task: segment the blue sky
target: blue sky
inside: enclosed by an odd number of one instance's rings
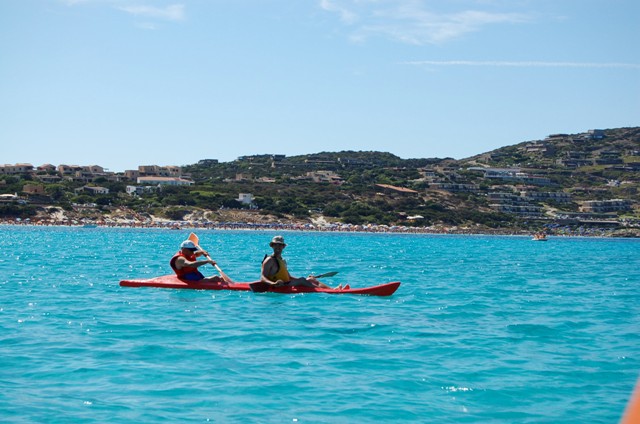
[[[203,159],[235,160],[238,156],[269,153],[292,155],[341,150],[373,150],[390,152],[403,158],[466,157],[527,140],[541,139],[552,133],[578,133],[589,129],[640,126],[640,1],[631,0],[367,0],[0,0],[0,163],[101,165],[115,172],[147,164],[184,165]]]

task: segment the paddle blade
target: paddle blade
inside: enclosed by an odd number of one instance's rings
[[[622,419],[619,424],[637,424],[640,420],[640,380],[638,380],[635,390],[633,391],[629,400]]]
[[[314,275],[313,277],[317,279],[319,278],[330,277],[334,276],[339,272],[335,271],[332,271],[334,272],[329,272],[318,275]]]
[[[219,273],[224,281],[228,284],[234,284],[235,282],[227,275],[223,272],[217,264],[213,265]],[[191,233],[188,238],[191,241],[200,249],[202,250],[202,249],[199,245],[199,238],[195,233]],[[211,257],[209,255],[205,255],[207,259],[211,260]]]
[[[195,233],[191,233],[188,238],[190,240],[197,246],[199,246],[199,238]]]
[[[257,282],[253,283],[250,283],[249,286],[251,291],[255,293],[259,293],[268,292],[271,286],[270,284],[263,282]]]

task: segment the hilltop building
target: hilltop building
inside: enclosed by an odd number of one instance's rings
[[[0,174],[9,175],[14,175],[27,174],[32,172],[34,168],[33,165],[25,163],[17,163],[19,164],[12,165],[8,164],[0,165]]]

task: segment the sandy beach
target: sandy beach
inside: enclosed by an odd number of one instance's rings
[[[477,225],[465,226],[431,225],[427,226],[393,226],[373,224],[357,225],[335,222],[321,215],[315,216],[308,220],[276,217],[272,215],[264,215],[254,211],[236,210],[198,211],[185,216],[184,220],[171,220],[137,212],[127,208],[116,208],[109,214],[87,216],[86,211],[65,211],[59,208],[50,208],[36,217],[24,219],[16,218],[0,218],[0,225],[61,226],[71,226],[87,228],[100,227],[129,228],[154,228],[172,230],[193,229],[241,230],[286,231],[360,232],[381,233],[435,234],[482,235],[512,235],[529,236],[533,232],[526,229],[504,228],[488,228]],[[636,237],[640,237],[640,228],[609,228],[587,227],[549,226],[545,233],[552,236]]]

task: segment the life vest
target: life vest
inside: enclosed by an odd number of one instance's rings
[[[188,256],[183,254],[181,250],[172,257],[170,261],[170,265],[178,277],[182,277],[187,274],[193,273],[198,271],[197,267],[190,267],[186,266],[181,268],[182,269],[177,269],[175,262],[180,257],[184,257],[188,261],[192,262],[196,260],[195,254],[189,255]]]
[[[283,259],[275,257],[272,255],[265,255],[263,262],[268,258],[271,257],[275,259],[277,264],[277,270],[275,274],[265,276],[270,280],[274,282],[280,280],[286,282],[290,282],[286,261]]]

